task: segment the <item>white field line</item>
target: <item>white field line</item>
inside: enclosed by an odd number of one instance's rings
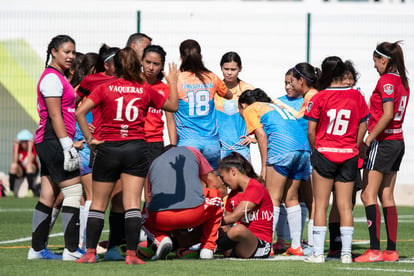
[[[359,271],[371,271],[386,272],[390,272],[407,273],[414,273],[414,270],[400,269],[389,269],[371,268],[361,268],[343,267],[344,268],[339,267],[335,269],[342,270]]]

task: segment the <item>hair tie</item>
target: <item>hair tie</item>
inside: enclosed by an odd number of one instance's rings
[[[115,56],[115,53],[112,54],[108,56],[108,57],[104,59],[104,63],[109,61],[109,60]]]
[[[391,59],[391,57],[381,52],[377,49],[375,49],[375,52],[380,55],[388,59]]]
[[[293,69],[302,77],[310,82],[314,82],[314,80],[310,79],[300,72],[296,67],[296,65]]]

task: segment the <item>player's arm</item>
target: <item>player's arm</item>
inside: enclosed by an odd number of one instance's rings
[[[61,97],[48,97],[46,98],[45,99],[46,107],[48,111],[48,114],[51,120],[52,126],[57,137],[59,138],[63,138],[68,136],[64,122],[62,115],[61,102]]]
[[[176,125],[175,121],[174,114],[170,112],[165,112],[166,122],[168,133],[170,144],[175,145],[177,144],[177,134]]]
[[[243,218],[241,217],[246,216],[249,211],[253,210],[256,206],[256,204],[250,201],[248,201],[242,200],[237,206],[230,214],[230,212],[226,212],[226,213],[222,219],[222,225],[226,225],[233,224],[238,222]]]
[[[179,73],[177,65],[174,63],[170,63],[169,66],[169,71],[168,75],[163,71],[164,76],[168,83],[170,91],[169,96],[165,101],[161,108],[166,111],[172,112],[176,112],[178,109],[178,94],[177,85],[178,77]]]
[[[394,102],[392,101],[388,101],[383,103],[383,114],[380,118],[377,123],[367,137],[364,142],[368,148],[371,144],[371,143],[379,134],[383,132],[388,125],[392,120],[394,116]]]
[[[228,99],[232,99],[233,96],[232,92],[228,89],[226,93],[223,97],[223,98]]]
[[[29,168],[31,167],[34,162],[35,155],[34,157],[33,152],[33,148],[34,142],[31,138],[28,142],[28,149],[27,160],[28,162],[26,167]]]
[[[255,129],[254,132],[258,145],[261,158],[261,165],[262,165],[260,177],[261,176],[264,180],[266,176],[266,166],[267,156],[268,154],[267,149],[268,143],[266,134],[263,128],[264,127],[259,127]]]
[[[309,143],[312,149],[313,150],[315,146],[315,142],[316,132],[317,122],[312,120],[308,120],[308,133],[307,131],[308,139]]]
[[[13,154],[12,161],[14,164],[18,164],[18,152],[20,144],[19,140],[15,139],[13,145]]]

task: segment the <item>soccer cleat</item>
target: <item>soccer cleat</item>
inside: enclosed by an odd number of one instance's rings
[[[125,257],[126,245],[122,244],[124,245],[114,246],[113,247],[108,249],[106,253],[104,255],[104,260],[107,261],[118,261],[125,260]]]
[[[148,247],[144,247],[138,246],[137,250],[137,254],[136,254],[139,258],[146,259],[151,259],[155,254],[154,250],[152,246]]]
[[[213,259],[213,250],[205,248],[202,248],[200,251],[200,259],[206,260],[210,260]]]
[[[341,250],[335,250],[329,249],[328,251],[327,258],[332,258],[337,259],[341,258]]]
[[[352,255],[350,254],[343,254],[345,255],[341,255],[341,263],[344,264],[351,264],[353,262],[352,259]]]
[[[195,250],[188,248],[180,248],[176,250],[176,254],[177,258],[182,259],[194,259],[198,258],[199,254],[199,250]]]
[[[395,262],[399,261],[398,251],[392,250],[385,250],[382,252],[383,260],[386,262]]]
[[[325,258],[323,254],[316,256],[313,254],[312,254],[308,256],[304,259],[305,262],[312,263],[323,263],[325,262]]]
[[[306,243],[302,243],[302,247],[304,255],[304,256],[308,256],[312,254],[313,250],[312,246],[311,246]]]
[[[153,260],[166,259],[168,254],[169,254],[173,247],[173,245],[171,240],[169,237],[165,236],[161,241],[158,246],[155,255],[150,259]]]
[[[285,242],[285,240],[278,238],[276,243],[273,246],[273,250],[274,254],[281,254],[285,252],[290,244]]]
[[[128,250],[126,251],[125,264],[129,265],[138,264],[145,264],[145,262],[136,256],[136,252],[133,250]]]
[[[296,256],[304,256],[304,252],[303,251],[302,246],[300,246],[296,248],[289,247],[283,254],[285,256],[295,255]]]
[[[82,250],[79,248],[73,252],[70,251],[66,248],[65,248],[62,255],[62,260],[67,261],[73,261],[81,258],[86,252]]]
[[[96,249],[87,249],[87,252],[80,258],[75,261],[77,263],[96,263]]]
[[[379,250],[377,250],[367,249],[366,252],[359,256],[354,259],[354,262],[380,262],[384,260],[382,252]]]
[[[30,248],[28,254],[28,260],[40,259],[57,260],[62,260],[62,255],[55,254],[47,249],[48,248],[45,248],[39,251],[36,251],[32,248]]]

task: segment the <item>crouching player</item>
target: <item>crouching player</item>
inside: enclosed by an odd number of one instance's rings
[[[144,226],[149,237],[154,243],[156,250],[152,260],[165,259],[174,246],[169,234],[176,230],[201,226],[202,230],[200,241],[200,259],[213,259],[213,253],[216,248],[217,233],[223,213],[222,202],[218,188],[219,182],[217,177],[209,163],[198,150],[185,146],[168,146],[162,154],[155,159],[150,167],[148,176],[146,201],[148,204],[146,210]]]
[[[257,181],[258,177],[250,163],[241,155],[237,152],[233,152],[228,156],[223,158],[219,164],[218,172],[226,186],[232,190],[227,199],[225,209],[225,214],[222,220],[222,225],[229,225],[237,223],[217,239],[218,250],[222,251],[225,256],[244,258],[266,258],[270,255],[272,241],[273,207],[272,201],[268,192],[265,186]]]

